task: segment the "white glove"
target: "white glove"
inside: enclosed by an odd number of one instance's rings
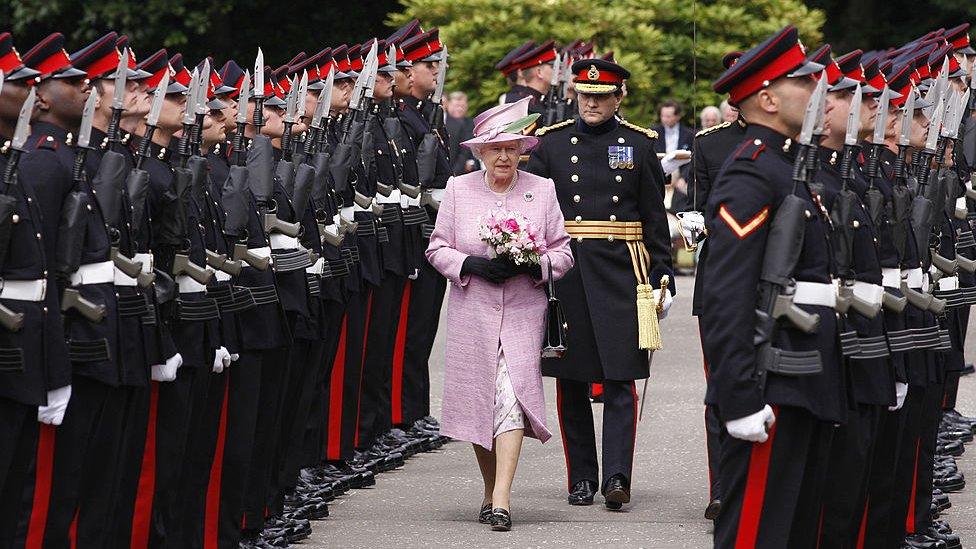
[[[665,288],[665,294],[662,311],[658,313],[658,319],[664,319],[667,317],[669,309],[673,301],[673,297],[669,289]],[[661,289],[653,289],[653,298],[655,304],[660,303],[660,295]]]
[[[768,439],[768,430],[775,422],[775,416],[770,405],[765,405],[763,409],[757,412],[747,416],[726,422],[725,426],[731,437],[747,441],[763,443]]]
[[[677,159],[678,150],[666,154],[661,160],[662,168],[666,176],[677,170],[681,167],[690,162],[690,157],[682,159]],[[689,151],[680,151],[686,155]]]
[[[225,367],[229,366],[233,360],[230,352],[224,347],[222,346],[215,350],[215,357],[212,369],[213,373],[222,373]]]
[[[230,357],[231,362],[235,362],[239,360],[240,356],[238,353],[232,353],[231,352]]]
[[[183,361],[181,354],[178,353],[167,359],[164,364],[154,365],[152,367],[151,378],[153,381],[166,382],[175,381],[178,368],[182,365]]]
[[[414,270],[409,276],[408,274],[408,279],[413,280],[417,280],[419,276],[419,269],[414,269]]]
[[[693,211],[687,211],[685,212],[679,212],[677,215],[681,228],[686,234],[697,235],[705,231],[705,224],[703,215],[701,212]]]
[[[42,423],[56,426],[61,424],[63,420],[65,412],[71,396],[71,384],[54,390],[48,391],[47,396],[47,406],[38,406],[38,421]]]
[[[908,384],[900,382],[896,382],[895,387],[896,401],[896,405],[888,407],[888,411],[896,411],[902,408],[908,391]]]

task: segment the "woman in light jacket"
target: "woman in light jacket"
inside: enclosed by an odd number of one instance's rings
[[[445,381],[441,422],[441,434],[472,442],[484,482],[484,497],[478,520],[491,525],[493,530],[510,530],[509,498],[524,435],[546,442],[551,435],[547,425],[540,361],[547,298],[545,292],[549,264],[557,280],[574,265],[553,181],[517,169],[520,155],[536,144],[537,138],[519,133],[540,115],[528,115],[528,98],[521,101],[491,108],[475,118],[474,138],[462,143],[479,157],[485,169],[449,179],[426,256],[430,263],[452,283],[448,306]],[[518,212],[537,227],[545,246],[540,265],[520,266],[503,257],[490,258],[488,246],[481,238],[478,229],[487,215],[498,212]]]

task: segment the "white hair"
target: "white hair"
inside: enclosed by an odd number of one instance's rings
[[[706,119],[709,115],[714,116],[717,122],[721,122],[722,118],[722,114],[719,108],[711,105],[704,107],[700,113],[700,119],[702,127],[706,127]]]
[[[498,141],[500,142],[476,144],[470,147],[472,153],[479,162],[483,162],[481,151],[488,146],[503,143],[510,142],[512,141]],[[520,155],[526,151],[526,140],[522,139],[514,140],[517,144]]]

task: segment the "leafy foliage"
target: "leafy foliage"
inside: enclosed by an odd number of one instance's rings
[[[821,38],[820,29],[824,22],[823,12],[807,8],[800,0],[614,0],[399,0],[403,9],[387,18],[389,26],[398,26],[416,17],[428,28],[437,25],[452,57],[447,90],[459,89],[468,93],[471,106],[479,110],[494,104],[506,89],[504,78],[492,68],[510,49],[529,39],[540,41],[550,38],[566,43],[578,38],[595,41],[599,54],[614,51],[616,61],[632,72],[623,108],[625,116],[637,123],[650,123],[656,119],[655,104],[666,98],[675,98],[686,106],[685,117],[690,123],[701,106],[719,103],[721,98],[711,90],[711,83],[722,72],[721,59],[726,52],[747,48],[790,22],[796,25],[807,44],[817,44]]]

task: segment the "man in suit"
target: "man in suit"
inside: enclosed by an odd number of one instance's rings
[[[678,150],[691,150],[694,134],[692,129],[680,122],[683,114],[683,108],[678,102],[668,99],[661,103],[658,110],[660,124],[652,127],[662,138],[655,141],[654,150],[658,153],[668,153]]]

